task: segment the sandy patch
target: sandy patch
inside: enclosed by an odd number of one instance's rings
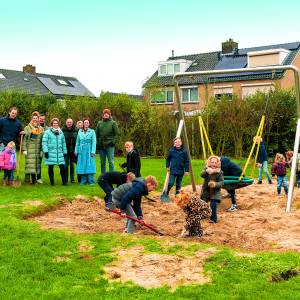
[[[203,265],[207,257],[211,255],[214,251],[210,250],[206,250],[198,251],[194,256],[186,257],[175,255],[153,254],[142,253],[144,247],[136,247],[129,249],[123,249],[116,252],[116,259],[112,264],[105,267],[104,269],[108,278],[113,281],[117,280],[123,282],[131,281],[146,288],[155,288],[166,285],[173,289],[179,285],[200,284],[204,284],[210,282],[210,278],[209,278],[203,274]]]
[[[45,204],[41,201],[37,200],[26,200],[28,201],[23,201],[22,203],[27,205],[36,206],[36,207],[44,205]]]
[[[230,199],[224,199],[218,208],[218,224],[210,224],[207,220],[203,221],[204,236],[200,240],[191,239],[195,241],[225,245],[246,250],[267,250],[278,251],[293,250],[300,251],[300,190],[295,187],[292,213],[285,213],[286,196],[278,197],[276,193],[276,184],[270,185],[265,183],[261,185],[256,184],[236,191],[239,210],[231,213],[226,211],[230,206]],[[38,217],[31,218],[41,224],[43,228],[52,229],[68,229],[79,233],[116,232],[122,232],[124,227],[124,220],[114,214],[104,211],[104,203],[100,198],[88,199],[81,195],[71,203],[66,203],[55,210]],[[159,198],[160,192],[153,196],[157,202],[151,202],[145,199],[143,201],[143,210],[146,222],[154,225],[167,236],[178,237],[184,225],[184,212],[173,203],[160,203]],[[138,235],[157,235],[151,231],[138,225],[136,231]]]

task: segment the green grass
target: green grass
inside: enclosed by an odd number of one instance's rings
[[[258,253],[252,257],[237,257],[232,249],[219,247],[216,253],[209,257],[205,265],[205,272],[213,279],[210,284],[181,287],[174,291],[165,287],[147,290],[132,283],[125,284],[115,283],[109,283],[103,276],[103,267],[113,260],[113,249],[117,247],[127,248],[136,245],[143,245],[146,252],[152,252],[168,254],[191,255],[201,249],[206,249],[210,245],[199,243],[191,243],[184,246],[180,243],[168,247],[162,246],[163,240],[149,237],[126,236],[118,234],[77,234],[52,230],[42,230],[37,224],[23,219],[27,215],[41,212],[45,208],[28,206],[22,202],[29,200],[39,200],[46,203],[46,210],[59,203],[60,196],[71,200],[75,195],[82,194],[88,196],[104,196],[98,186],[80,186],[76,184],[61,186],[58,170],[56,170],[56,185],[51,187],[48,180],[47,169],[43,168],[44,185],[28,186],[22,185],[20,189],[16,189],[9,187],[0,187],[0,289],[0,299],[158,299],[300,299],[300,276],[294,276],[287,280],[281,280],[280,274],[291,270],[299,270],[300,260],[300,254],[295,252],[277,253]],[[163,159],[143,159],[142,175],[154,175],[158,178],[161,188],[165,175],[165,167]],[[78,249],[79,242],[84,240],[93,247],[85,254]],[[199,175],[202,165],[202,161],[193,161],[194,170],[199,183]],[[190,179],[184,178],[184,184],[188,183]],[[122,160],[116,159],[116,166]]]

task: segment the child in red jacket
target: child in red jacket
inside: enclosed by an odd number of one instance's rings
[[[10,185],[13,185],[14,175],[14,170],[16,167],[16,158],[15,143],[12,141],[7,144],[7,145],[0,155],[0,169],[4,169],[4,174],[3,181],[2,185],[5,186],[8,184],[8,180]]]
[[[275,157],[275,161],[272,166],[271,174],[273,175],[277,175],[277,192],[279,196],[281,192],[281,187],[283,186],[285,193],[288,194],[288,184],[286,174],[286,167],[289,167],[289,162],[286,162],[283,154],[277,153]]]

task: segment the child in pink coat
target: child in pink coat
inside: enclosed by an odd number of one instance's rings
[[[15,143],[12,141],[7,144],[7,145],[0,155],[0,169],[3,169],[4,171],[3,184],[1,185],[5,186],[8,184],[8,180],[10,185],[13,185],[14,175],[14,171],[16,167],[16,158]]]

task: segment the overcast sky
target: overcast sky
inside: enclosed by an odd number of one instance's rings
[[[263,0],[242,1],[238,0],[212,1],[187,0],[183,1],[169,0],[111,0],[107,1],[95,0],[76,1],[64,0],[0,0],[0,37],[0,68],[15,70],[21,70],[23,65],[32,64],[38,68],[36,72],[76,77],[97,96],[103,91],[132,93],[140,95],[142,82],[156,70],[158,61],[167,60],[173,48],[176,55],[190,54],[221,50],[221,42],[231,38],[238,42],[240,48],[289,42],[300,41],[300,24],[299,19],[300,1],[292,0],[285,2]]]

